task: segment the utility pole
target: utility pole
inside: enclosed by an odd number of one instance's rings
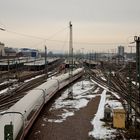
[[[108,82],[108,89],[110,89],[111,86],[111,71],[113,71],[111,70],[111,66],[109,67],[109,71],[108,71],[108,79],[107,79],[108,80],[107,82]],[[111,64],[110,64],[111,65]]]
[[[138,84],[139,93],[138,102],[140,102],[140,37],[135,36],[134,39],[136,43],[136,70],[137,78],[137,82],[139,85]]]
[[[71,81],[73,74],[73,46],[72,33],[72,24],[73,23],[69,22],[70,35],[69,42],[69,82],[71,83]],[[70,86],[68,90],[68,98],[73,99],[73,88],[72,84],[70,84]]]
[[[10,65],[9,56],[9,52],[8,55],[8,81],[9,83],[10,75]]]
[[[136,43],[136,61],[137,75],[137,80],[140,84],[140,37],[135,36],[134,39]]]
[[[132,61],[133,59],[133,55],[132,48],[136,46],[131,46],[133,45],[127,47],[130,47],[130,57]],[[132,43],[134,43],[133,41]]]
[[[82,48],[82,56],[83,54],[82,59],[82,67],[84,67],[84,48]],[[84,89],[83,77],[82,80],[82,89]]]
[[[91,52],[89,54],[89,67],[91,71],[92,64],[91,53]]]
[[[136,36],[135,35],[134,40],[136,43],[136,72],[138,87],[138,97],[135,97],[136,100],[135,105],[136,108],[139,108],[140,96],[140,37]],[[135,111],[135,136],[137,137],[136,129],[137,123],[137,114]],[[139,111],[140,113],[140,110]]]
[[[132,79],[131,70],[131,62],[129,65],[129,98],[128,111],[128,117],[130,122],[130,117],[131,119],[130,115],[132,112],[131,106],[132,94],[132,81],[131,77]]]
[[[97,62],[97,53],[95,51],[94,58],[95,62]]]
[[[47,48],[45,44],[45,76],[46,74],[45,78],[47,79],[48,75],[48,71],[47,60]]]

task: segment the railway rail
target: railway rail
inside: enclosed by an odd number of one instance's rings
[[[95,81],[101,85],[107,88],[111,91],[116,92],[124,99],[126,100],[131,107],[132,108],[135,110],[139,117],[140,115],[140,102],[137,100],[139,96],[138,94],[138,90],[134,87],[136,86],[132,86],[132,89],[133,93],[132,91],[131,96],[128,88],[128,82],[124,80],[123,79],[119,74],[115,75],[116,76],[111,76],[110,83],[107,82],[109,81],[103,81],[105,80],[101,79],[101,77],[92,71],[87,67],[85,68],[87,68],[87,72],[90,77]],[[105,74],[103,75],[107,78],[105,79],[108,79],[108,77],[104,72],[105,71],[101,71]]]
[[[0,94],[0,112],[3,111],[4,111],[11,107],[12,106],[23,97],[28,93],[26,92],[40,85],[46,81],[46,75],[43,75],[35,79],[33,79],[27,82],[23,83],[16,88],[3,94]],[[56,75],[59,73],[50,73],[48,76],[48,78],[52,78],[51,77]]]
[[[23,81],[21,82],[23,83],[19,82],[21,83],[17,87],[2,94],[0,94],[0,112],[6,110],[12,106],[23,97],[27,94],[28,91],[40,85],[46,81],[46,78],[50,78],[54,76],[59,75],[60,71],[59,70],[59,66],[58,66],[62,61],[58,62],[57,65],[55,63],[53,66],[49,66],[48,70],[52,72],[47,73],[49,74],[48,75],[44,74],[45,70],[36,72],[32,74],[27,75],[27,76],[20,79],[19,81]],[[37,76],[37,78],[34,78],[32,77]],[[12,85],[14,85],[14,83],[9,84]],[[41,75],[38,74],[43,74]],[[27,82],[24,81],[29,81]],[[30,78],[32,79],[29,79]]]
[[[16,83],[20,82],[24,82],[24,81],[39,75],[46,73],[50,71],[55,72],[53,71],[58,71],[59,67],[63,62],[65,60],[61,59],[59,60],[54,63],[50,65],[49,64],[46,70],[45,69],[36,71],[27,71],[27,68],[25,67],[23,67],[16,69],[9,70],[9,72],[7,71],[0,74],[1,79],[0,80],[0,90],[2,90],[6,88],[15,84]],[[7,80],[8,79],[14,79],[12,80]],[[8,81],[6,82],[5,82],[6,80]],[[26,72],[25,74],[23,73]]]
[[[1,115],[0,119],[1,123],[0,128],[0,138],[5,139],[5,137],[11,137],[11,133],[9,134],[5,133],[5,129],[4,129],[7,124],[10,124],[15,127],[14,128],[12,131],[13,136],[12,134],[13,139],[18,139],[23,140],[27,134],[32,125],[39,114],[44,105],[59,91],[72,82],[73,82],[82,76],[84,72],[83,69],[84,68],[80,68],[75,70],[74,69],[72,77],[69,77],[69,73],[66,73],[53,78],[54,79],[51,79],[37,87],[37,89],[29,91],[29,94],[27,94],[18,102],[11,107],[5,112],[2,112]]]

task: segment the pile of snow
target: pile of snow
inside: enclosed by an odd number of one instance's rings
[[[1,89],[0,94],[6,94],[9,88],[7,88],[2,90]]]
[[[103,139],[115,137],[116,136],[112,134],[115,133],[116,131],[116,129],[109,129],[103,125],[106,124],[100,120],[104,118],[104,107],[106,103],[106,92],[108,91],[104,90],[101,95],[101,98],[97,113],[96,114],[92,121],[91,122],[93,126],[93,129],[90,133],[89,131],[89,136],[91,136],[97,139]]]
[[[103,76],[99,78],[103,79],[101,80],[107,81],[105,77]]]
[[[33,80],[44,76],[46,74],[41,74],[43,75],[38,75],[32,78],[25,80],[24,83],[28,82]]]
[[[93,126],[93,129],[90,133],[89,131],[89,136],[93,137],[97,139],[108,139],[115,138],[117,131],[117,130],[112,128],[108,126],[105,126],[105,122],[104,122],[100,120],[104,118],[104,108],[107,103],[113,111],[113,109],[123,109],[122,103],[117,100],[109,98],[112,96],[110,95],[106,95],[106,92],[109,90],[104,89],[104,90],[101,95],[101,98],[97,113],[96,114],[92,121],[91,122]]]
[[[106,103],[107,104],[112,108],[110,109],[123,109],[123,107],[121,103],[122,102],[120,102],[116,100],[107,100]]]

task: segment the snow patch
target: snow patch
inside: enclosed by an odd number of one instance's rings
[[[118,99],[120,99],[119,95],[115,92],[110,91],[108,88],[109,87],[103,86],[95,81],[93,80],[91,80],[92,82],[98,85],[98,86],[111,93]]]
[[[106,133],[106,129],[104,129],[103,125],[104,123],[99,120],[102,119],[104,116],[104,108],[106,97],[106,92],[108,91],[104,90],[101,95],[101,97],[100,104],[99,104],[97,113],[94,118],[91,122],[94,127],[93,131],[89,132],[89,136],[91,136],[91,135],[95,138],[96,138],[100,139],[104,137]]]
[[[68,99],[68,90],[65,91],[62,95],[62,96],[57,99],[50,110],[51,111],[59,109],[62,109],[63,111],[60,116],[59,114],[58,117],[60,119],[48,119],[48,122],[52,122],[59,123],[63,122],[67,117],[72,116],[74,115],[75,111],[76,111],[86,106],[87,106],[88,103],[91,99],[96,97],[97,95],[98,97],[97,93],[99,90],[99,88],[93,90],[93,89],[95,85],[93,84],[91,85],[90,81],[81,81],[81,82],[79,82],[73,85],[73,98],[72,100]],[[83,82],[84,86],[84,89],[82,89],[82,83]],[[66,109],[63,109],[64,108]]]
[[[122,102],[117,101],[119,100],[113,100],[115,99],[111,100],[109,99],[110,95],[106,95],[107,90],[104,90],[101,95],[101,99],[98,107],[98,110],[95,116],[91,122],[93,126],[93,130],[89,132],[89,136],[90,136],[96,139],[108,139],[115,138],[117,130],[110,127],[105,126],[105,123],[102,121],[100,120],[104,118],[104,107],[107,103],[111,108],[112,109],[122,109],[123,107],[121,103]]]
[[[113,109],[123,109],[123,107],[121,103],[122,102],[120,102],[116,100],[107,100],[106,103],[107,104]]]

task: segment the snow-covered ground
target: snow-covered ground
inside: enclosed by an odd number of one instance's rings
[[[105,77],[103,76],[99,78],[103,79],[101,80],[107,81]]]
[[[20,84],[17,83],[5,89],[0,91],[0,94],[7,94],[7,92],[9,92],[20,86],[21,82]],[[40,77],[42,77],[46,74],[41,74],[43,75],[39,75],[29,79],[25,80],[24,83],[30,82],[31,81]],[[1,83],[2,84],[0,85],[5,84],[9,82],[12,82],[11,78],[10,81],[8,81]],[[18,80],[13,80],[13,82],[16,82]],[[49,78],[48,79],[48,80],[52,78],[53,77]]]
[[[109,98],[113,95],[106,95],[106,94],[109,90],[105,87],[102,86],[95,82],[91,84],[90,81],[83,81],[84,87],[84,89],[82,89],[82,82],[79,82],[73,85],[73,100],[68,99],[68,90],[67,90],[63,93],[61,97],[58,98],[50,109],[52,112],[59,109],[63,110],[57,117],[53,118],[49,118],[43,117],[44,124],[46,122],[51,122],[60,123],[66,120],[68,118],[66,117],[72,116],[75,114],[75,110],[76,111],[86,106],[88,106],[87,105],[89,101],[97,96],[100,96],[100,94],[97,94],[100,88],[99,88],[100,87],[102,88],[104,89],[102,93],[101,94],[101,98],[97,113],[96,112],[95,118],[93,115],[93,120],[91,120],[91,124],[93,125],[93,130],[89,132],[89,136],[94,138],[97,139],[108,139],[115,138],[117,133],[118,133],[117,130],[105,125],[105,122],[104,122],[100,120],[104,118],[104,108],[105,104],[108,104],[112,109],[115,108],[122,108],[122,107],[121,103],[118,100],[112,99]],[[98,88],[94,89],[96,84],[99,86]],[[114,93],[112,94],[119,98],[119,96]],[[42,125],[44,125],[43,123]]]
[[[8,90],[8,88],[5,89],[0,91],[0,94],[3,94],[7,92]]]
[[[24,83],[25,83],[38,78],[44,76],[46,74],[41,74],[43,75],[38,75],[32,78],[25,80]]]
[[[79,110],[79,109],[84,107],[87,106],[88,102],[93,98],[100,95],[94,94],[97,93],[99,90],[99,88],[98,88],[93,91],[93,89],[95,85],[96,84],[91,84],[90,81],[83,81],[84,89],[82,89],[82,82],[79,82],[73,85],[73,99],[68,99],[68,90],[67,90],[63,93],[61,97],[58,98],[50,109],[52,111],[58,109],[62,109],[63,111],[63,113],[59,114],[58,119],[50,119],[47,121],[52,122],[59,122],[59,123],[64,121],[69,116],[73,116],[75,112],[75,111]],[[43,119],[46,121],[46,118]]]
[[[120,99],[120,98],[117,94],[117,93],[109,91],[109,89],[101,85],[94,81],[92,82],[96,83],[100,88],[101,86],[104,90],[101,95],[101,98],[100,103],[98,107],[98,110],[95,116],[91,122],[93,126],[93,129],[90,133],[89,131],[89,136],[91,136],[97,139],[110,139],[116,137],[117,130],[110,127],[105,126],[105,122],[104,122],[100,120],[104,118],[104,107],[107,103],[111,108],[112,109],[122,109],[123,107],[121,103],[117,100],[113,99],[114,100],[110,99],[111,95],[106,95],[107,91],[111,93],[112,95],[116,97],[116,99]]]
[[[91,81],[94,83],[92,83],[89,81],[84,80],[84,81],[77,82],[77,83],[73,85],[73,98],[72,100],[68,98],[68,90],[67,90],[63,93],[61,97],[58,98],[50,109],[51,111],[59,109],[63,110],[61,114],[58,115],[55,119],[53,118],[43,118],[44,122],[48,121],[49,122],[61,123],[67,119],[67,117],[72,116],[74,115],[76,111],[84,107],[86,107],[89,101],[97,96],[100,96],[100,94],[97,94],[100,88],[98,88],[100,87],[104,89],[104,90],[101,95],[101,98],[97,113],[91,122],[91,123],[93,126],[93,130],[89,132],[89,136],[91,136],[97,139],[109,139],[115,137],[115,135],[117,132],[117,130],[109,127],[106,127],[104,122],[100,120],[104,118],[104,108],[105,104],[108,104],[112,109],[117,108],[122,108],[122,104],[118,101],[113,99],[114,100],[111,100],[109,99],[111,95],[106,95],[107,91],[109,91],[110,90],[106,87],[103,87],[103,86],[99,84],[94,81]],[[112,92],[111,92],[115,97],[119,99],[120,98],[116,93]],[[0,94],[7,91],[9,89],[6,89],[2,91],[1,90]],[[95,84],[96,85],[100,86],[97,88],[95,88]],[[82,84],[84,85],[84,89],[82,89]],[[35,77],[36,78],[39,76]],[[43,123],[42,125],[44,125]]]
[[[0,86],[5,84],[17,82],[17,79],[10,79],[5,81],[1,83],[0,82]]]
[[[102,139],[111,138],[111,133],[115,131],[116,130],[110,129],[112,130],[108,130],[106,127],[102,126],[104,125],[104,121],[103,123],[100,119],[103,119],[104,117],[104,108],[106,101],[106,92],[108,91],[104,90],[101,95],[101,98],[97,113],[96,114],[92,121],[91,122],[94,128],[93,131],[89,132],[89,136],[92,136],[97,139]]]
[[[91,122],[93,126],[94,124],[94,128],[93,131],[89,132],[89,135],[92,135],[94,137],[100,138],[101,134],[104,134],[105,133],[104,129],[102,129],[103,122],[100,121],[100,119],[104,117],[104,107],[106,99],[106,90],[104,90],[101,95],[101,98],[100,103],[98,107],[98,110],[93,120]]]
[[[11,82],[15,83],[15,84],[2,90],[0,90],[0,94],[7,94],[7,92],[11,92],[9,91],[17,87],[18,85],[16,82],[18,81],[15,79],[9,79],[9,81],[5,81],[2,83],[0,85],[8,84],[9,83],[13,83]]]

